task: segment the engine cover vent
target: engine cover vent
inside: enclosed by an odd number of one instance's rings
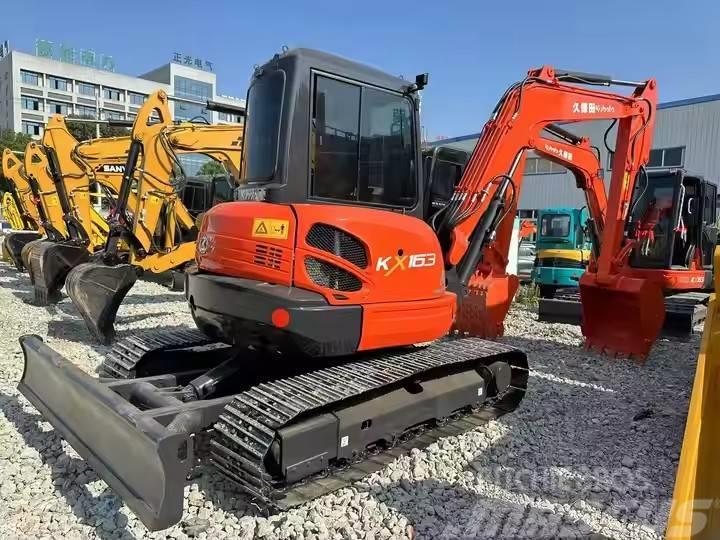
[[[283,250],[280,248],[264,244],[257,244],[256,247],[254,259],[254,263],[263,266],[273,269],[278,270],[280,269]]]
[[[306,257],[305,262],[305,267],[308,274],[312,281],[317,285],[339,291],[348,292],[359,291],[362,287],[362,283],[357,277],[343,269],[325,261],[312,257]]]
[[[318,223],[312,226],[307,235],[306,240],[307,244],[318,249],[331,253],[344,259],[356,266],[363,269],[367,267],[368,263],[368,256],[365,247],[362,242],[354,236],[347,233],[335,227],[326,224]]]

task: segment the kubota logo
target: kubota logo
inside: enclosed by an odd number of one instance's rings
[[[436,253],[424,253],[422,254],[416,254],[379,257],[376,264],[376,272],[385,272],[383,277],[388,277],[397,270],[402,270],[434,266],[436,262]]]

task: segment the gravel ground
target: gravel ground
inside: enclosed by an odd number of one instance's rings
[[[297,509],[266,519],[232,485],[208,470],[186,488],[186,512],[182,524],[160,533],[149,533],[116,496],[15,390],[23,368],[18,336],[33,332],[91,374],[108,348],[91,344],[86,328],[68,299],[48,309],[31,305],[32,293],[27,276],[0,262],[0,537],[5,538],[187,538],[362,538],[373,539],[400,538],[661,538],[666,524],[699,342],[697,338],[688,343],[658,342],[645,366],[600,357],[583,351],[578,327],[540,324],[532,314],[516,307],[508,318],[505,341],[527,351],[532,369],[528,395],[517,411],[463,436],[447,439],[402,458],[353,487],[325,496]],[[171,293],[155,283],[138,282],[119,311],[117,326],[120,335],[193,324],[180,293]]]

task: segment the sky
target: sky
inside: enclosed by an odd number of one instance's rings
[[[233,0],[171,2],[126,0],[116,3],[79,0],[68,2],[37,0],[31,3],[5,1],[0,16],[0,41],[9,40],[12,48],[33,53],[38,38],[78,48],[90,48],[114,57],[117,72],[136,76],[170,61],[176,52],[211,61],[218,78],[218,92],[244,98],[253,66],[267,61],[283,47],[309,47],[340,55],[413,80],[417,73],[429,72],[430,82],[423,94],[422,122],[429,140],[479,132],[505,87],[522,78],[528,69],[546,64],[566,69],[607,74],[620,79],[641,80],[652,77],[657,78],[661,102],[720,93],[720,1],[702,0],[511,1],[459,0],[417,1],[267,0],[259,2]]]

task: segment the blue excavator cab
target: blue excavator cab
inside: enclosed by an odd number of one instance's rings
[[[588,216],[587,208],[578,209],[572,208],[552,208],[541,210],[538,215],[538,226],[536,246],[537,253],[532,274],[532,282],[539,286],[541,297],[551,298],[559,288],[576,288],[590,258],[590,237],[585,233]]]

